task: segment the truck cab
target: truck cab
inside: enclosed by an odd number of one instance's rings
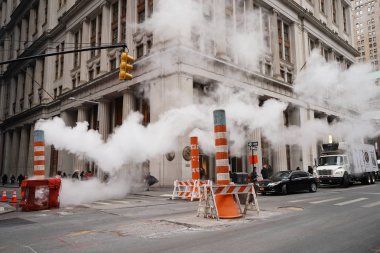
[[[350,167],[348,156],[343,154],[324,154],[326,155],[321,155],[318,162],[317,173],[319,177],[321,183],[326,183],[335,184],[342,183],[345,172],[349,171],[349,167]]]

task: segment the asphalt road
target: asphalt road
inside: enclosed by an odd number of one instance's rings
[[[131,195],[121,200],[109,200],[85,205],[38,212],[14,212],[0,215],[0,252],[156,252],[317,252],[380,252],[380,182],[367,186],[356,185],[346,189],[335,187],[320,188],[317,193],[303,193],[284,196],[259,196],[260,215],[251,210],[245,218],[219,221],[196,217],[197,203],[180,200],[170,200],[166,197],[154,196]]]

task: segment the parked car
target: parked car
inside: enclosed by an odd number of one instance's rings
[[[281,171],[277,172],[268,180],[263,180],[258,182],[258,192],[264,195],[267,193],[276,193],[287,194],[290,192],[307,191],[312,192],[316,192],[319,184],[318,178],[305,171],[300,171]]]

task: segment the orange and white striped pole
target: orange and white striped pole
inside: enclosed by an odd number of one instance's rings
[[[216,162],[216,176],[218,185],[227,185],[231,184],[229,171],[230,169],[229,162],[228,145],[227,132],[225,110],[216,110],[213,112],[214,120],[214,126],[215,140],[216,152],[215,156]],[[238,205],[235,201],[233,195],[217,195],[215,199],[218,212],[220,218],[237,218],[242,216],[240,213],[240,209]]]
[[[200,175],[199,156],[199,150],[198,141],[198,137],[190,137],[191,156],[191,164],[192,176],[192,180],[198,180],[200,179]]]
[[[34,133],[34,179],[44,179],[45,177],[45,149],[44,132],[41,130],[35,130]]]
[[[214,127],[215,139],[216,153],[215,157],[216,161],[216,171],[217,175],[216,176],[218,185],[226,185],[230,184],[229,163],[228,145],[227,132],[225,113],[225,110],[215,110],[214,113]]]

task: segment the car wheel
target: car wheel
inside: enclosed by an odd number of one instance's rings
[[[368,185],[372,183],[372,181],[370,173],[367,173],[366,178],[367,176],[367,183]]]
[[[287,186],[285,183],[281,188],[281,191],[282,195],[286,195],[288,193]]]
[[[311,183],[309,189],[310,192],[316,192],[317,191],[317,187],[315,183]]]

